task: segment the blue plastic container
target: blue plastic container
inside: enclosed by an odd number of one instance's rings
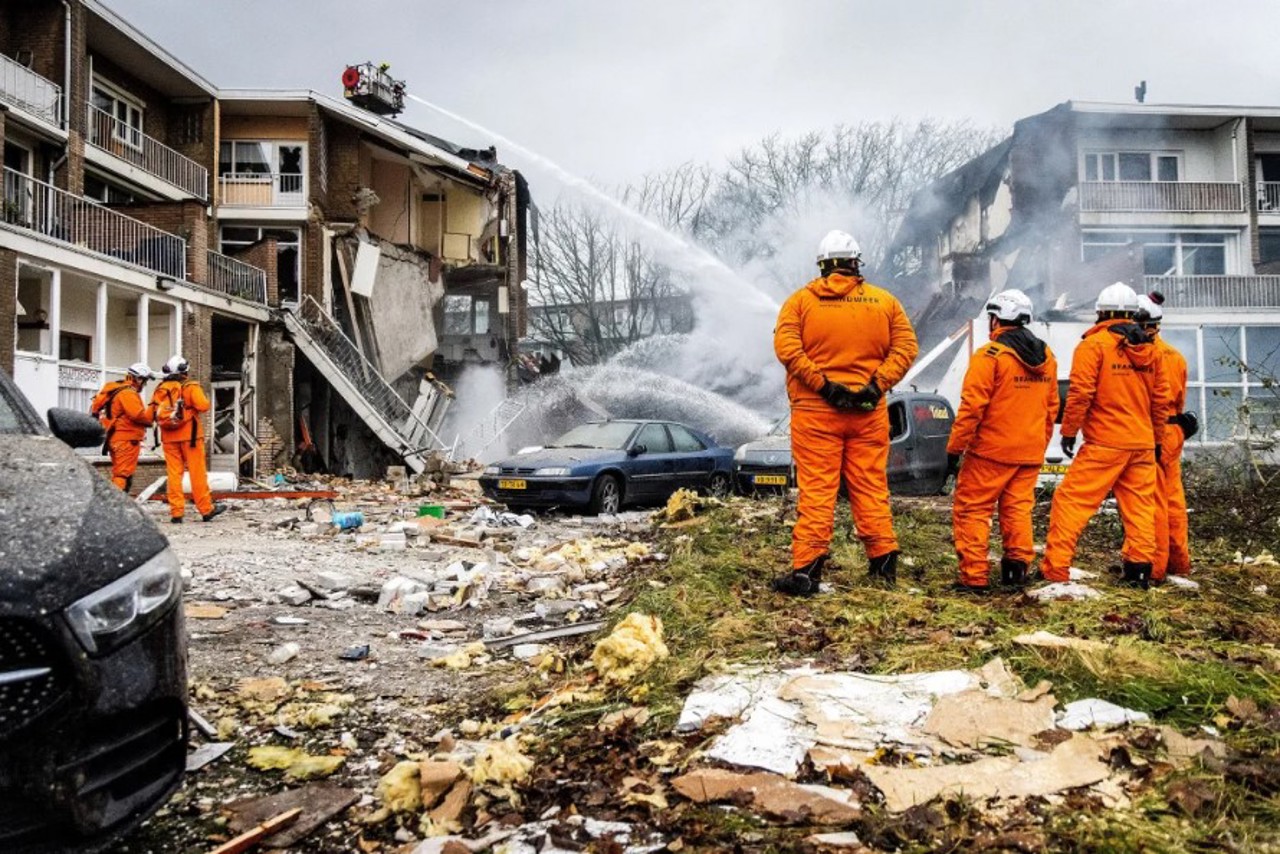
[[[332,525],[340,530],[349,530],[361,527],[364,523],[364,517],[362,512],[356,511],[351,512],[346,512],[334,513],[331,518]]]

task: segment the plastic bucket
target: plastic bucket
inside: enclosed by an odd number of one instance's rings
[[[235,492],[238,488],[238,476],[232,472],[208,472],[208,488],[214,492]],[[188,495],[192,494],[189,472],[183,474],[183,492]]]
[[[429,516],[436,518],[443,519],[445,515],[445,509],[442,505],[430,504],[425,505],[420,505],[417,510],[417,517],[424,517]]]
[[[333,526],[341,530],[347,530],[361,527],[364,523],[364,517],[362,512],[358,511],[334,513],[331,517],[331,522]]]

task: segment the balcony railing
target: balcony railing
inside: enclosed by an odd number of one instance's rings
[[[1257,182],[1257,196],[1258,212],[1263,213],[1280,214],[1280,182]]]
[[[1243,184],[1232,182],[1169,182],[1118,181],[1114,182],[1080,182],[1080,210],[1100,212],[1244,212]]]
[[[267,297],[267,281],[266,272],[262,269],[214,251],[210,249],[207,254],[207,281],[205,287],[234,297],[266,305]]]
[[[0,99],[57,127],[63,126],[61,114],[62,90],[60,86],[28,69],[6,56],[0,55]]]
[[[35,232],[47,237],[129,264],[142,267],[180,281],[186,279],[186,242],[181,238],[129,217],[93,201],[72,194],[5,167],[0,211],[3,215],[0,222]]]
[[[103,151],[123,160],[203,201],[208,200],[208,170],[199,164],[110,114],[92,105],[88,105],[88,143]]]
[[[220,190],[219,205],[233,207],[305,207],[306,200],[305,176],[300,173],[243,173],[224,173],[219,176]]]
[[[1217,308],[1280,308],[1280,275],[1220,275],[1216,276],[1145,276],[1145,283],[1148,290],[1159,290],[1166,296],[1166,307],[1210,309]]]

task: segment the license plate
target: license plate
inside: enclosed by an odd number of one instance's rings
[[[522,479],[518,480],[499,480],[498,487],[501,490],[522,490],[527,489],[527,482]]]
[[[1040,474],[1055,475],[1066,475],[1068,468],[1068,466],[1060,464],[1043,464],[1040,470]]]
[[[756,485],[779,486],[786,486],[788,480],[786,476],[780,475],[755,475],[752,482]]]

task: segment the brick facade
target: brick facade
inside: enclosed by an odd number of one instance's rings
[[[180,236],[186,241],[186,259],[187,279],[198,284],[207,284],[207,251],[210,247],[209,240],[209,224],[205,214],[205,205],[196,201],[182,201],[119,206],[112,207],[133,218],[166,232]]]
[[[0,248],[0,368],[11,375],[14,370],[14,356],[16,344],[17,254],[10,250]]]
[[[265,271],[267,282],[267,304],[274,308],[279,308],[278,246],[276,238],[267,238],[231,256],[237,259],[257,267]]]

